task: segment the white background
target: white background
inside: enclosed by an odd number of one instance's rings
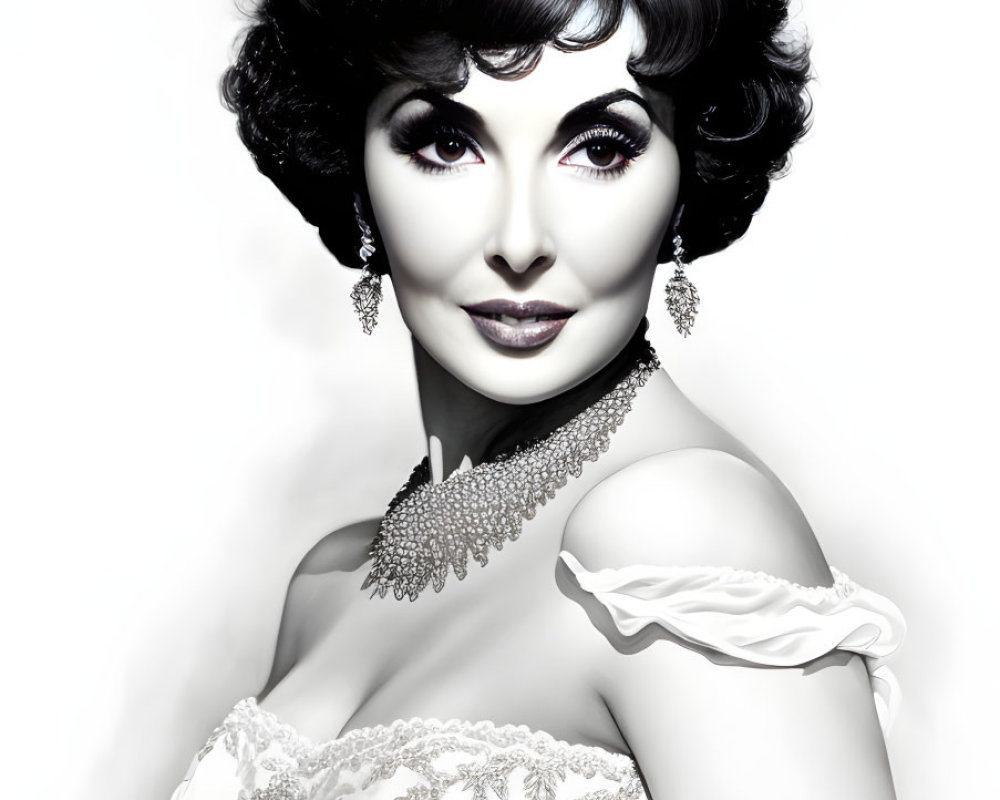
[[[407,339],[389,301],[370,341],[360,334],[346,298],[354,275],[338,267],[296,213],[254,170],[217,98],[216,83],[240,24],[231,0],[20,2],[3,14],[0,206],[0,470],[2,569],[4,796],[165,799],[200,743],[236,700],[257,690],[267,671],[285,582],[304,551],[330,528],[380,510],[422,453]],[[910,636],[895,665],[907,698],[889,745],[901,798],[998,797],[995,664],[997,423],[997,200],[996,24],[991,4],[804,0],[799,15],[815,40],[815,126],[744,241],[691,270],[704,302],[694,335],[685,342],[672,332],[660,304],[661,275],[650,311],[654,344],[680,385],[770,461],[804,506],[832,562],[898,602],[909,618]]]

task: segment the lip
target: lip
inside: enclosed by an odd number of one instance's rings
[[[502,299],[492,299],[479,303],[462,306],[480,333],[489,340],[504,347],[524,350],[539,347],[555,338],[576,310],[543,300],[532,300],[521,302]]]

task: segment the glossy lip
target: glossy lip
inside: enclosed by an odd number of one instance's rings
[[[520,302],[502,299],[492,299],[480,303],[462,306],[478,330],[484,337],[498,345],[514,349],[530,349],[539,347],[555,338],[576,310],[558,304],[540,300]],[[534,317],[551,317],[527,322],[523,320]]]

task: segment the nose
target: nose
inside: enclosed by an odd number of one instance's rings
[[[547,232],[540,213],[538,193],[540,188],[535,185],[535,175],[522,175],[515,178],[509,176],[502,186],[498,219],[493,232],[486,244],[484,256],[488,264],[498,271],[508,271],[519,275],[548,268],[554,263],[556,254],[554,244]]]

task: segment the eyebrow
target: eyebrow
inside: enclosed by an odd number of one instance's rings
[[[458,124],[480,130],[486,127],[482,116],[469,106],[458,102],[435,90],[425,87],[420,87],[407,93],[393,103],[384,116],[383,122],[388,122],[398,109],[409,102],[419,100],[429,104]],[[647,101],[639,95],[627,89],[619,89],[595,97],[580,104],[565,114],[559,124],[558,129],[560,134],[591,122],[594,117],[606,112],[608,107],[621,101],[630,101],[640,106],[652,120],[653,116],[651,107]]]
[[[630,101],[640,106],[652,120],[653,115],[651,107],[647,101],[639,95],[626,89],[620,89],[599,96],[580,104],[568,112],[561,121],[559,126],[560,130],[573,127],[582,122],[589,121],[595,114],[599,114],[607,110],[608,106],[624,101]]]
[[[424,101],[446,116],[456,124],[475,130],[481,130],[485,128],[485,122],[480,114],[470,107],[451,99],[438,91],[425,87],[421,87],[407,93],[393,103],[383,118],[383,124],[387,123],[400,107],[411,101]]]

